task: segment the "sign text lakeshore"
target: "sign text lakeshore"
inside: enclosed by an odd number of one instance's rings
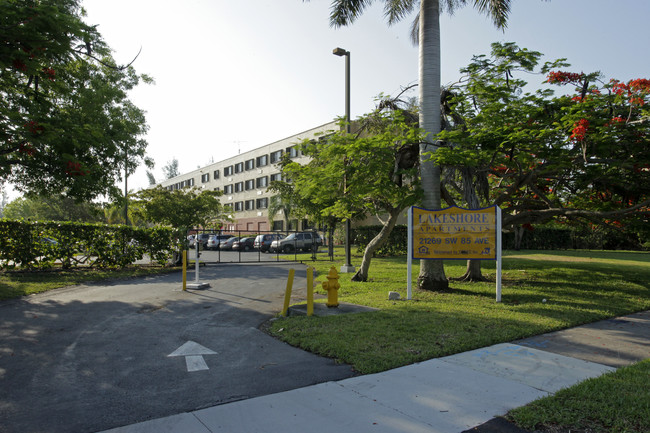
[[[457,207],[452,207],[435,211],[413,207],[412,223],[413,231],[413,258],[422,259],[472,259],[495,260],[497,255],[497,236],[496,232],[497,220],[497,211],[496,205],[488,208],[473,210],[469,210]]]

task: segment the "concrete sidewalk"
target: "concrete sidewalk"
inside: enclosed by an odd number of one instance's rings
[[[650,357],[650,312],[643,312],[531,338],[511,343],[501,344],[403,367],[380,373],[331,382],[240,401],[109,430],[113,433],[162,433],[266,432],[273,431],[298,432],[438,432],[443,433],[462,432],[481,425],[510,410],[589,378],[613,371],[617,368]]]

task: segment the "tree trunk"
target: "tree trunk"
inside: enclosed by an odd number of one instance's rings
[[[362,262],[356,274],[352,277],[351,281],[367,281],[368,277],[368,272],[372,257],[377,250],[386,243],[398,219],[401,209],[395,209],[390,212],[389,217],[378,234],[369,242],[364,252]]]
[[[465,274],[459,278],[455,278],[452,280],[459,281],[469,282],[488,281],[482,274],[481,269],[481,260],[467,260],[467,266]]]
[[[478,209],[480,206],[479,199],[473,181],[473,173],[471,168],[466,167],[462,169],[461,173],[463,185],[463,190],[465,201],[467,202],[470,209]],[[486,281],[486,278],[482,275],[481,268],[481,260],[470,260],[467,261],[467,266],[465,274],[460,279],[460,281],[474,282],[475,281]]]
[[[435,165],[427,153],[435,152],[438,146],[434,143],[434,139],[441,129],[440,90],[440,43],[439,0],[421,0],[419,20],[419,80],[420,126],[427,134],[424,142],[420,146],[420,169],[421,185],[424,191],[423,207],[429,209],[441,209],[440,167]],[[421,260],[418,280],[418,288],[426,290],[443,291],[448,289],[448,281],[445,275],[442,260]]]
[[[516,226],[514,229],[515,237],[515,250],[518,251],[521,249],[521,245],[523,238],[524,233],[524,229],[520,226]]]

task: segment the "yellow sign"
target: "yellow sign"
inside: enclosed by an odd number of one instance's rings
[[[413,207],[412,225],[413,235],[413,258],[420,259],[470,259],[497,260],[497,239],[496,235],[497,219],[497,206],[475,210],[463,209],[456,206],[436,211]]]

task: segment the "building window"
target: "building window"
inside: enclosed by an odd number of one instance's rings
[[[233,185],[231,184],[224,186],[224,193],[227,194],[232,194],[233,192]]]
[[[255,159],[252,159],[245,161],[245,170],[251,170],[255,168]]]
[[[255,200],[246,200],[245,203],[245,210],[249,211],[250,210],[254,210],[255,208]]]
[[[233,166],[227,166],[229,167],[225,167],[223,171],[224,171],[224,176],[231,176],[233,173]]]
[[[219,190],[220,192],[220,188],[219,187],[215,187],[214,189],[213,187],[213,190],[218,192]]]
[[[268,186],[268,178],[269,177],[265,176],[256,179],[256,187],[259,188],[264,188]]]
[[[281,159],[282,155],[282,150],[278,150],[278,151],[271,153],[270,160],[271,163],[275,163],[279,161]]]
[[[244,186],[243,182],[237,182],[235,185],[235,191],[236,193],[244,191],[243,190]]]
[[[215,179],[219,179],[220,175],[220,171],[217,169],[218,170],[214,170],[213,174],[213,178]]]
[[[268,207],[268,198],[259,198],[261,199],[257,199],[257,201],[256,205],[257,209],[267,209]]]
[[[281,173],[271,174],[270,179],[272,181],[280,181],[282,180],[282,176]]]
[[[277,231],[282,231],[283,229],[283,221],[281,220],[277,221],[273,221],[273,226],[272,230]]]
[[[201,175],[201,182],[204,183],[209,182],[210,178],[210,174],[208,173]]]
[[[239,173],[243,172],[244,168],[244,163],[242,162],[235,164],[234,168],[234,172],[237,173]]]
[[[243,210],[243,202],[239,201],[241,202],[235,202],[234,205],[234,210],[237,212],[239,212]]]
[[[290,155],[288,156],[291,158],[295,158],[299,156],[299,151],[297,147],[295,146],[290,147],[286,148],[286,153]]]
[[[251,190],[255,188],[255,181],[252,179],[245,181],[245,190]]]
[[[268,165],[268,155],[263,155],[259,157],[257,157],[256,162],[257,167],[262,167]]]

